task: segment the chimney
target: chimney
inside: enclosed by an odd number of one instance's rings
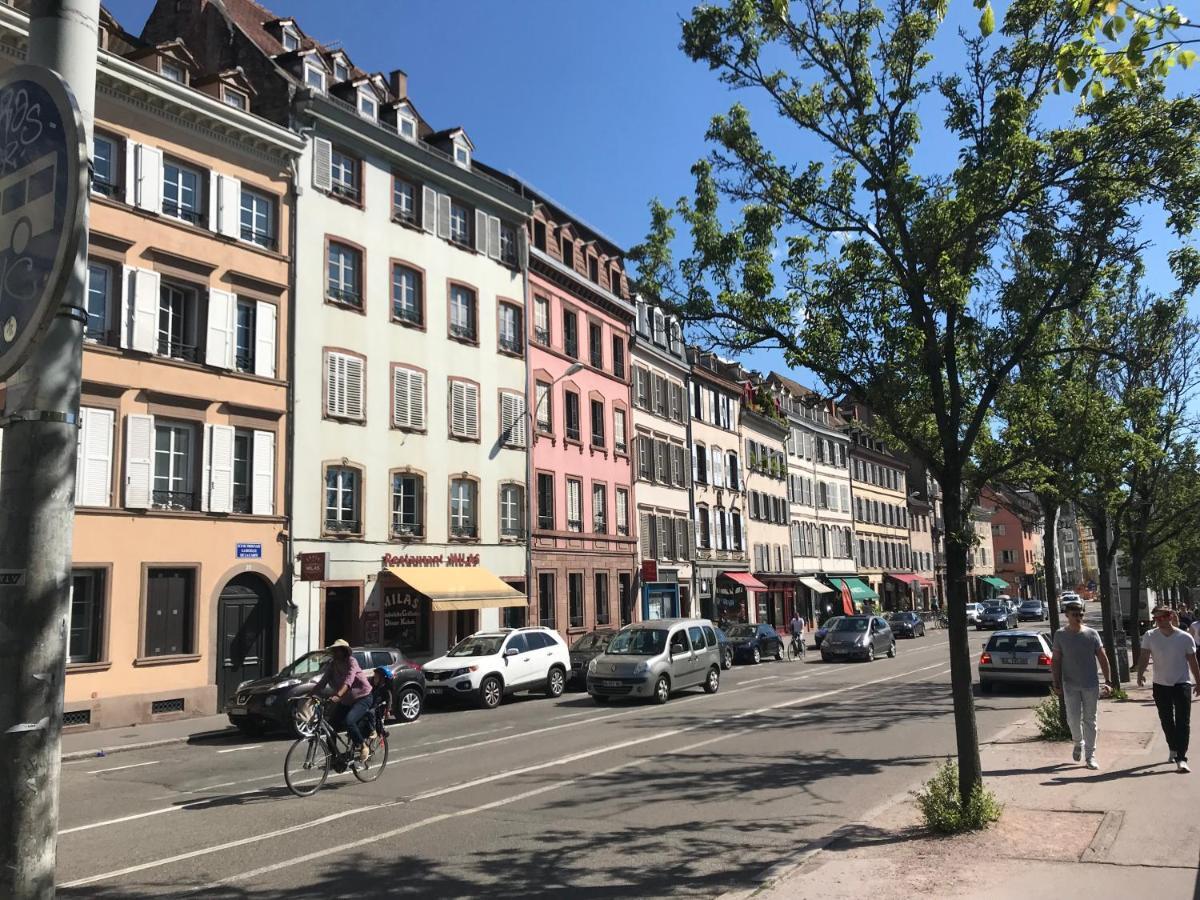
[[[407,74],[403,71],[398,69],[390,72],[388,80],[389,87],[396,99],[407,99]]]

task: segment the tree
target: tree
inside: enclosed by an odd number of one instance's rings
[[[782,347],[789,364],[812,369],[834,395],[851,395],[874,410],[883,438],[904,447],[934,474],[944,492],[951,661],[961,795],[965,803],[981,780],[964,603],[972,505],[980,486],[1022,462],[991,435],[992,408],[1030,353],[1058,354],[1056,346],[1035,350],[1046,324],[1091,298],[1103,274],[1137,256],[1137,206],[1160,205],[1177,235],[1192,231],[1200,203],[1200,108],[1190,99],[1168,99],[1156,82],[1116,88],[1078,110],[1068,123],[1050,121],[1043,107],[1057,80],[1057,49],[1085,23],[1070,8],[1045,0],[1012,3],[997,36],[961,38],[964,57],[931,74],[931,46],[946,12],[943,0],[894,0],[883,10],[869,0],[730,0],[726,6],[698,6],[683,24],[682,48],[693,60],[705,63],[730,87],[755,91],[796,137],[812,142],[815,160],[788,161],[794,139],[768,147],[741,103],[713,119],[707,133],[714,152],[694,166],[695,194],[670,208],[654,202],[650,235],[634,252],[641,291],[667,303],[716,345],[733,352],[757,346]],[[937,154],[919,161],[923,133],[919,112],[944,103]],[[692,250],[676,264],[673,254],[675,212],[689,228]],[[775,260],[781,237],[787,252]]]

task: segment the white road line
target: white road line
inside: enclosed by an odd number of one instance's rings
[[[146,762],[136,763],[113,767],[96,770],[90,770],[85,774],[98,774],[146,766],[158,764],[160,761],[148,761]]]
[[[795,698],[744,712],[731,717],[720,717],[695,725],[673,729],[577,753],[535,765],[510,770],[418,795],[410,801],[400,800],[353,808],[318,819],[270,832],[195,850],[84,878],[60,885],[63,889],[84,886],[121,877],[241,846],[284,836],[346,817],[457,792],[488,783],[554,767],[622,749],[668,738],[718,724],[797,705],[883,683],[938,667],[938,663],[916,669],[803,697]],[[550,790],[598,773],[590,773],[570,781],[548,786],[540,790]],[[707,739],[706,744],[751,730],[739,731]],[[485,809],[513,802],[514,797],[479,808]],[[435,817],[433,822],[465,814],[461,812]],[[372,840],[388,839],[394,834],[375,834]],[[349,849],[362,844],[356,842],[330,851]],[[635,759],[617,768],[621,768],[641,762]],[[275,865],[282,868],[291,861]],[[399,835],[411,827],[395,832]]]
[[[517,726],[511,725],[493,729],[459,735],[439,740],[410,745],[415,748],[418,747],[431,746],[465,738],[490,734],[511,730]]]
[[[768,676],[764,676],[757,678],[738,682],[739,687],[746,686],[755,683],[771,680],[776,680],[782,676],[776,675],[770,675]]]
[[[225,754],[261,748],[264,745],[248,745],[215,751],[219,754]]]

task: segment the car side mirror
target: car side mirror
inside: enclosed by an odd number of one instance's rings
[[[520,651],[514,647],[510,647],[505,650],[505,657],[518,655]]]

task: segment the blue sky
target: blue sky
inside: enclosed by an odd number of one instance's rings
[[[461,0],[453,5],[439,0],[277,0],[264,4],[280,15],[292,15],[310,36],[327,43],[340,43],[358,66],[369,71],[406,70],[410,95],[424,117],[437,129],[461,124],[472,138],[479,159],[523,178],[624,247],[632,246],[646,234],[650,198],[672,199],[691,191],[690,165],[706,152],[703,136],[711,115],[728,108],[735,98],[705,66],[692,64],[678,48],[680,19],[694,4],[677,0]],[[126,29],[138,33],[154,0],[112,0],[106,4]],[[795,159],[806,159],[804,142],[760,113],[754,118],[765,138],[795,149]],[[954,32],[946,26],[939,37],[938,55],[953,60],[960,54]],[[748,356],[746,363],[762,370],[783,365],[777,352]],[[951,4],[970,30],[979,14],[964,0]],[[1174,89],[1200,90],[1200,73],[1172,78]],[[739,93],[754,114],[761,110],[751,94]],[[1151,221],[1146,232],[1154,238],[1163,232]],[[938,153],[936,136],[927,146],[933,157]],[[936,108],[922,118],[932,123]]]

